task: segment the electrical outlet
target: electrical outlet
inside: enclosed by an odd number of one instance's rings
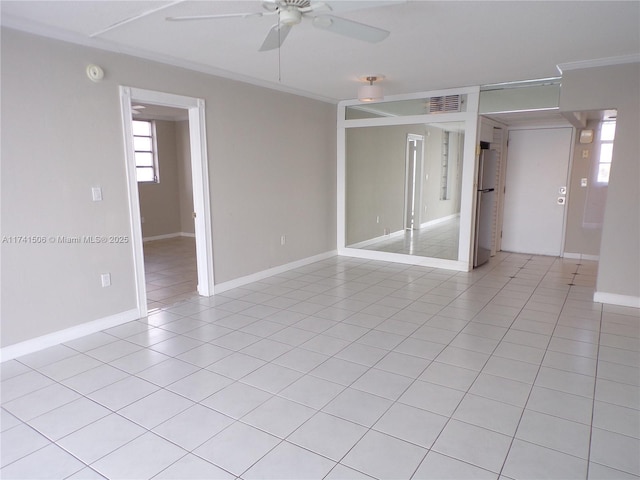
[[[589,157],[589,150],[587,149],[583,149],[582,152],[582,158],[584,159],[588,159]]]
[[[106,287],[111,286],[111,278],[110,273],[105,273],[101,274],[101,281],[102,287]]]

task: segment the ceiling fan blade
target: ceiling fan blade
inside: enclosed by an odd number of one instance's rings
[[[283,43],[286,37],[291,29],[291,25],[277,24],[271,28],[266,37],[259,51],[266,51],[279,48]]]
[[[318,28],[330,31],[338,34],[372,43],[380,42],[389,36],[390,32],[379,28],[338,17],[330,15],[320,15],[313,18],[313,25]]]
[[[251,13],[236,13],[226,14],[204,15],[186,16],[166,17],[166,21],[181,21],[204,20],[214,19],[231,18],[239,18],[260,17],[264,15],[268,15],[270,13],[262,12],[253,12]]]

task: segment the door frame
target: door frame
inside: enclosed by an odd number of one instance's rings
[[[147,302],[140,206],[133,144],[132,123],[133,115],[131,102],[137,102],[179,108],[188,109],[191,165],[192,174],[196,252],[198,283],[197,290],[199,295],[210,296],[214,294],[213,246],[211,220],[208,163],[206,142],[205,103],[203,99],[125,86],[119,86],[125,152],[128,192],[129,213],[132,237],[132,245],[134,264],[137,305],[141,317],[147,316]]]
[[[404,223],[403,221],[404,230],[411,229],[407,221],[409,205],[409,184],[410,180],[409,175],[410,151],[409,147],[411,142],[416,142],[416,160],[413,171],[415,180],[412,186],[412,201],[414,204],[413,230],[419,230],[421,226],[422,210],[422,202],[424,155],[424,135],[408,133],[407,135],[405,153],[405,190],[404,213]]]

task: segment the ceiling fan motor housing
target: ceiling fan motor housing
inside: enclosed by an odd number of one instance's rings
[[[297,8],[293,7],[283,8],[279,9],[279,24],[284,25],[292,26],[300,23],[302,19],[302,14]]]

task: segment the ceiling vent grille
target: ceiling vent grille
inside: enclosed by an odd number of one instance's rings
[[[432,97],[427,100],[427,108],[429,113],[457,112],[459,112],[461,107],[461,95],[451,95],[447,96]]]

